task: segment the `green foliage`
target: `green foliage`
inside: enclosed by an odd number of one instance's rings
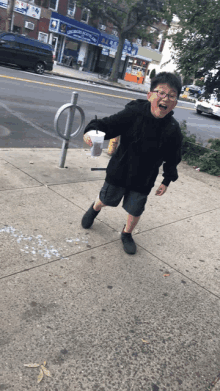
[[[177,15],[180,20],[179,24],[179,28],[177,32],[172,32],[171,36],[174,48],[176,50],[175,59],[178,68],[181,72],[183,76],[197,78],[205,77],[205,86],[207,93],[211,94],[217,87],[220,96],[220,70],[219,66],[220,50],[220,22],[220,0],[180,0],[177,4],[175,0],[171,0],[171,7],[173,12]]]
[[[155,69],[152,69],[152,70],[149,77],[151,78],[149,79],[153,79],[155,77],[156,73]]]
[[[184,160],[187,161],[188,164],[193,165],[195,164],[197,158],[195,155],[194,151],[196,143],[196,136],[192,134],[191,136],[190,132],[187,129],[186,121],[185,120],[180,123],[183,139],[182,144],[182,155]]]
[[[203,87],[204,85],[204,80],[196,79],[195,84],[196,86]]]
[[[183,80],[183,84],[184,86],[187,85],[193,84],[193,78],[187,77],[189,76],[184,76]]]
[[[196,136],[194,134],[190,134],[190,133],[187,129],[187,124],[186,120],[183,120],[180,124],[181,129],[183,138],[183,144],[181,145],[185,146],[187,142],[190,142],[194,144],[196,143]]]
[[[220,139],[210,139],[208,140],[209,146],[209,148],[215,150],[215,151],[219,151],[220,153]]]
[[[101,18],[103,24],[111,21],[117,28],[119,33],[129,40],[131,34],[132,34],[139,38],[145,34],[147,37],[146,30],[148,26],[153,26],[155,22],[159,22],[166,15],[168,23],[171,21],[172,17],[171,13],[167,11],[169,0],[139,0],[134,1],[128,0],[91,0],[77,0],[77,6],[81,8],[87,7],[86,8],[90,9],[93,18]]]
[[[200,155],[198,162],[198,166],[199,166],[201,171],[204,171],[212,175],[216,175],[216,176],[220,175],[220,153],[216,152],[208,152],[201,156]]]
[[[196,135],[190,133],[187,129],[186,121],[181,121],[180,125],[183,137],[182,148],[182,157],[183,161],[185,161],[190,165],[197,166],[202,171],[206,172],[211,175],[220,176],[220,139],[209,139],[208,143],[209,148],[202,147],[204,146],[196,140]]]

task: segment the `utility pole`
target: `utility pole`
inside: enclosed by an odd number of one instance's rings
[[[12,24],[13,16],[14,6],[15,0],[8,0],[7,14],[6,23],[6,31],[9,32],[13,30],[13,22]]]
[[[29,8],[29,4],[32,5],[34,4],[34,0],[27,0],[27,7],[25,16],[24,20],[24,24],[22,28],[22,34],[25,35],[25,24],[29,19],[28,15],[27,17],[27,12]],[[12,0],[14,1],[16,0]]]

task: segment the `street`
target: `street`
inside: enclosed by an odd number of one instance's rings
[[[138,93],[126,90],[120,90],[116,88],[103,86],[82,81],[55,76],[48,74],[40,76],[30,72],[25,72],[18,69],[6,66],[0,66],[1,89],[0,110],[0,147],[5,148],[9,147],[11,148],[40,147],[55,148],[60,147],[62,142],[54,130],[54,117],[58,109],[64,104],[70,102],[72,91],[76,91],[79,95],[78,100],[78,104],[84,110],[86,119],[86,124],[96,115],[100,118],[113,114],[123,109],[128,102],[133,99],[146,99],[146,93]],[[204,143],[211,137],[216,138],[220,138],[220,119],[208,116],[204,114],[200,115],[196,113],[193,103],[178,101],[175,111],[174,117],[180,122],[186,119],[187,123],[187,129],[192,133],[197,135],[198,139]],[[75,138],[70,142],[70,148],[81,148],[86,146],[82,139],[82,133]],[[67,116],[64,112],[61,117],[59,123],[60,129],[64,129]],[[80,125],[80,114],[76,112],[73,131]],[[108,147],[108,141],[105,141],[104,147]]]

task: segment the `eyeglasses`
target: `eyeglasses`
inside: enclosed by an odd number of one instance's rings
[[[169,100],[174,101],[178,100],[177,99],[177,95],[172,95],[164,93],[166,92],[155,90],[156,91],[151,91],[157,93],[157,95],[158,97],[163,99],[164,98],[167,96]]]

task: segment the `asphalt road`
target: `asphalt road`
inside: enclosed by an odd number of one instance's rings
[[[57,111],[63,104],[70,102],[72,92],[75,91],[79,94],[78,101],[78,105],[82,107],[85,113],[86,119],[86,124],[96,115],[100,118],[111,115],[122,109],[131,99],[145,99],[146,94],[133,92],[110,87],[90,84],[86,82],[54,76],[49,74],[40,76],[30,72],[25,72],[15,68],[4,66],[0,66],[1,93],[0,104],[0,147],[9,148],[41,147],[56,148],[61,146],[62,142],[56,134],[54,130],[54,118]],[[192,133],[196,134],[200,140],[204,142],[211,137],[216,138],[220,138],[220,119],[203,114],[198,116],[194,108],[194,104],[179,101],[175,109],[175,118],[179,121],[187,120],[187,129]],[[82,134],[80,134],[70,142],[70,147],[75,148],[87,147],[82,138]],[[60,118],[59,125],[60,129],[64,131],[67,116],[64,113]],[[75,118],[73,132],[80,124],[80,117],[77,111]],[[109,141],[105,141],[104,147],[107,147]]]

